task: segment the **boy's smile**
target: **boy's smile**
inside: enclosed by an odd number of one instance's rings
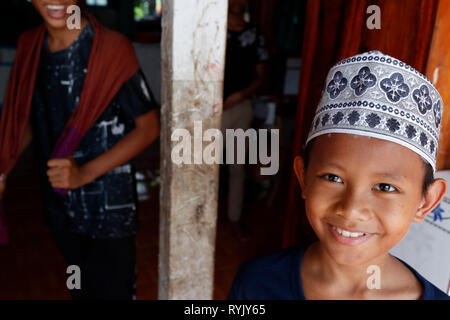
[[[65,27],[67,18],[69,16],[67,13],[67,8],[72,5],[76,5],[78,1],[74,0],[33,0],[32,2],[36,9],[40,14],[44,20],[47,25],[51,27],[56,29]]]
[[[300,157],[296,159],[296,171],[302,186],[302,195],[305,199],[307,216],[309,221],[325,250],[338,264],[349,265],[366,264],[385,254],[405,236],[412,221],[421,222],[426,215],[420,209],[424,201],[422,190],[425,169],[422,159],[414,152],[396,143],[368,137],[337,133],[317,137],[314,141],[307,170],[301,174],[303,163]]]
[[[81,32],[87,24],[87,19],[83,15],[75,16],[75,13],[80,14],[80,11],[71,11],[67,12],[68,7],[79,4],[83,4],[84,2],[77,0],[31,0],[35,8],[44,20],[44,24],[48,33],[47,43],[50,51],[53,52],[68,48],[78,37]],[[74,29],[73,27],[69,28],[67,24],[72,15],[76,17],[72,20],[78,20],[78,24]]]
[[[376,234],[372,233],[370,233],[359,231],[351,231],[347,229],[330,224],[329,223],[329,227],[330,231],[338,242],[342,243],[347,245],[354,246],[358,245],[366,241]]]
[[[52,5],[48,4],[50,5],[45,5],[45,8],[48,16],[53,19],[63,19],[65,16],[68,5]]]

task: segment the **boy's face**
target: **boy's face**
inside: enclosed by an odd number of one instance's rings
[[[303,171],[303,162],[300,156],[296,158],[295,169],[302,188],[302,195],[305,200],[308,220],[327,252],[337,263],[347,265],[362,265],[386,253],[400,241],[406,234],[412,221],[420,222],[431,209],[426,205],[422,192],[422,187],[425,171],[422,159],[414,152],[398,144],[374,138],[344,134],[330,134],[317,137],[312,148],[307,171]],[[340,234],[336,228],[353,232],[355,237],[349,237],[348,233]],[[366,233],[367,235],[355,234]]]
[[[67,8],[71,5],[76,5],[78,0],[32,0],[33,5],[42,17],[47,26],[56,29],[60,29],[66,27],[66,22],[69,15],[67,12]]]
[[[228,7],[229,12],[235,14],[242,14],[248,1],[249,0],[229,0]]]

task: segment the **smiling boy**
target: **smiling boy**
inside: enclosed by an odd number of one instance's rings
[[[18,42],[16,58],[11,74],[0,121],[0,174],[6,176],[13,168],[20,154],[33,138],[37,147],[38,162],[46,217],[57,247],[64,257],[68,265],[77,265],[81,271],[81,288],[71,290],[73,299],[132,299],[134,294],[136,263],[136,235],[138,230],[137,201],[133,164],[132,159],[153,142],[159,134],[159,124],[156,107],[130,42],[122,35],[104,27],[92,16],[83,9],[80,29],[69,29],[66,24],[70,15],[66,12],[70,5],[86,6],[84,0],[33,0],[32,4],[44,20],[42,25],[21,35]],[[5,186],[5,178],[0,180],[0,199]]]
[[[430,81],[411,67],[396,59],[374,50],[343,60],[331,68],[307,141],[303,157],[296,157],[294,167],[305,201],[307,218],[319,240],[299,248],[290,248],[249,261],[240,267],[228,299],[450,299],[447,295],[439,290],[404,262],[390,255],[389,251],[405,236],[412,222],[420,223],[443,198],[447,187],[444,179],[433,179],[442,111],[442,99]],[[377,289],[368,288],[367,282],[370,266],[376,266],[380,272],[381,287]]]

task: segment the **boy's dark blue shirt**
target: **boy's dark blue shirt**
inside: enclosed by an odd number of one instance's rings
[[[130,161],[114,169],[81,188],[70,190],[67,196],[59,195],[53,191],[46,174],[48,161],[52,151],[67,122],[79,101],[83,87],[93,40],[94,31],[89,22],[76,41],[68,48],[62,51],[50,52],[45,38],[40,60],[32,106],[32,123],[40,161],[39,165],[43,188],[44,203],[49,224],[52,229],[91,236],[93,238],[119,238],[135,235],[138,229],[136,206],[137,202],[133,163]],[[150,111],[155,108],[154,100],[140,70],[124,84],[108,107],[83,138],[73,156],[79,167],[96,158],[110,149],[134,128],[134,119]]]
[[[290,248],[281,250],[277,252],[253,259],[241,265],[235,278],[231,289],[228,296],[228,300],[306,300],[303,292],[300,274],[301,274],[302,257],[307,246],[296,248]],[[403,263],[409,268],[424,286],[424,292],[421,300],[450,300],[450,297],[436,287],[425,279],[410,266],[399,259]]]

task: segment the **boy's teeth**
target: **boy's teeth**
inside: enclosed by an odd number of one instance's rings
[[[47,5],[47,8],[51,10],[62,10],[64,9],[64,5]]]
[[[345,237],[359,237],[365,235],[365,233],[354,232],[350,232],[336,227],[336,231],[340,234]]]

